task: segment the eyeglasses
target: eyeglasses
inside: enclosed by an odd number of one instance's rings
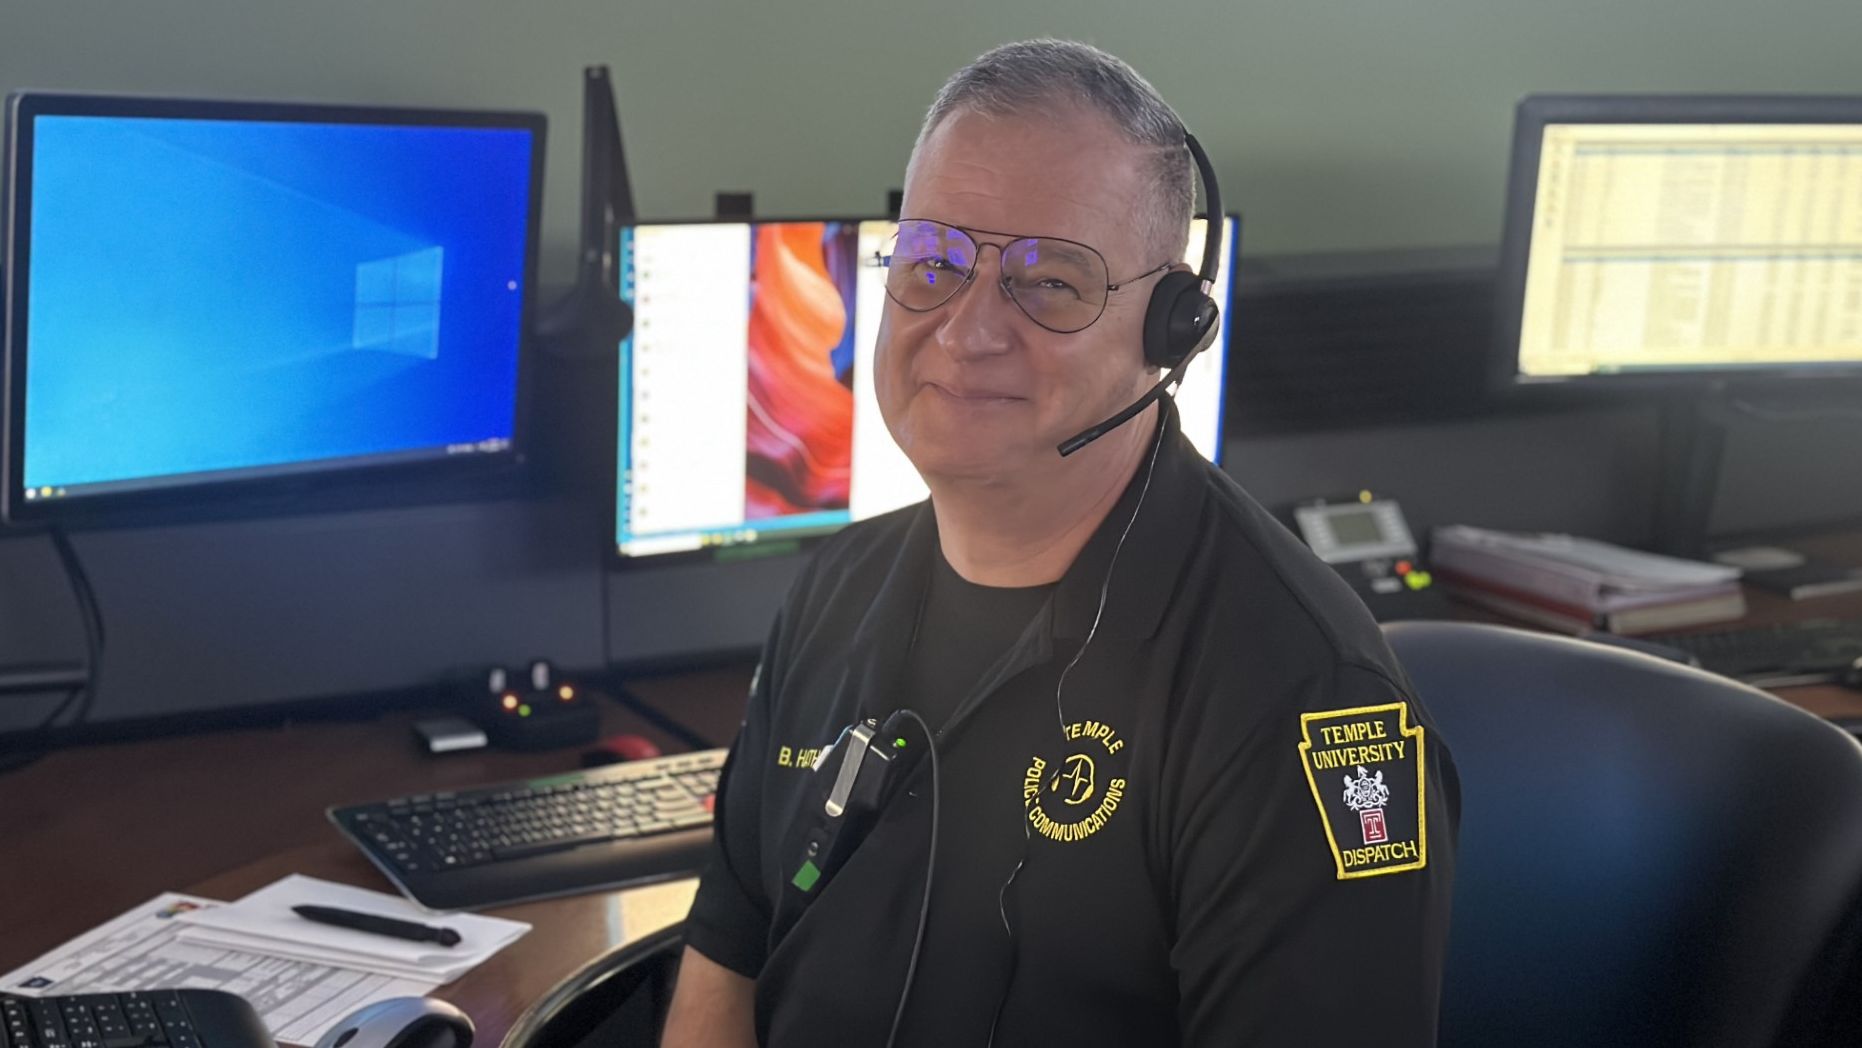
[[[1097,250],[1073,241],[1051,237],[1019,237],[1002,242],[977,240],[966,230],[928,219],[901,219],[889,250],[871,261],[887,270],[886,287],[888,297],[910,312],[929,312],[947,303],[977,275],[982,247],[996,247],[1000,255],[1000,287],[1023,313],[1042,328],[1058,333],[1074,333],[1092,325],[1103,313],[1111,292],[1169,269],[1170,261],[1120,283],[1110,283],[1107,262]],[[986,230],[974,231],[992,236],[1011,236]]]

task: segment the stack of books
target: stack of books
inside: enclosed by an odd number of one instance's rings
[[[1530,623],[1574,634],[1600,629],[1621,634],[1653,633],[1742,618],[1746,610],[1738,568],[1652,554],[1568,535],[1510,533],[1457,525],[1438,528],[1432,533],[1431,568],[1448,595]]]

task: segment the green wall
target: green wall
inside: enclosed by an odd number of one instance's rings
[[[0,86],[545,110],[552,120],[543,277],[560,281],[570,273],[579,168],[579,68],[598,61],[613,66],[639,208],[648,218],[706,215],[715,189],[752,189],[766,215],[875,211],[900,174],[922,110],[945,74],[993,43],[1045,33],[1085,39],[1122,55],[1152,79],[1209,147],[1230,198],[1248,212],[1248,252],[1257,254],[1491,243],[1497,239],[1512,103],[1528,91],[1803,91],[1862,94],[1862,0],[1322,0],[1318,2],[1086,0],[1038,5],[1001,0],[718,2],[714,0],[541,0],[535,3],[425,0],[0,0]]]

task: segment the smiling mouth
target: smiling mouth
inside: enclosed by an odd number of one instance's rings
[[[1023,397],[983,390],[957,389],[932,381],[928,381],[924,384],[947,398],[965,403],[978,404],[1006,403],[1024,401]]]

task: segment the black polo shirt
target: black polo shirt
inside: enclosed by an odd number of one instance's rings
[[[939,837],[928,929],[899,1044],[983,1045],[1000,1006],[996,1045],[1349,1045],[1355,1048],[1434,1044],[1459,798],[1450,757],[1367,611],[1346,584],[1183,438],[1167,408],[1148,491],[1142,469],[1041,608],[969,693],[950,702],[939,740]],[[913,690],[904,676],[938,548],[935,515],[923,503],[846,529],[826,544],[791,592],[773,628],[719,794],[716,849],[686,927],[692,948],[756,981],[757,1034],[765,1045],[883,1045],[906,976],[929,856],[933,788],[922,761],[833,879],[804,895],[793,886],[820,797],[813,757],[855,720],[887,717]],[[1103,619],[1083,652],[1110,569]]]

